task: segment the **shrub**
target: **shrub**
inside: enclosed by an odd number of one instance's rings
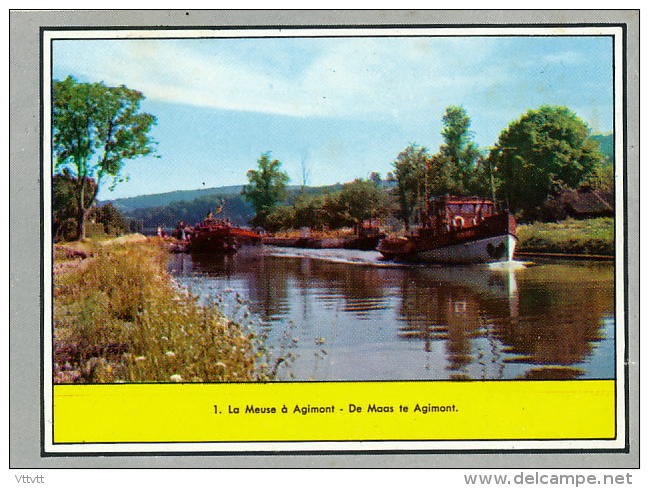
[[[263,346],[263,340],[245,326],[226,317],[216,303],[199,305],[197,299],[179,288],[164,270],[164,253],[150,245],[131,245],[120,248],[96,249],[94,259],[68,273],[55,275],[54,290],[54,382],[182,382],[263,381],[273,379],[278,371],[266,367],[270,353]],[[265,360],[264,367],[255,368],[255,359]]]
[[[555,223],[537,223],[519,226],[517,251],[526,252],[595,255],[605,255],[610,256],[614,254],[615,246],[614,238],[615,232],[614,218],[599,218],[598,219],[578,220],[569,219]]]

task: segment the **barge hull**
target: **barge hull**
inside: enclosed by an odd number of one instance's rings
[[[488,217],[478,224],[465,227],[435,235],[430,229],[421,229],[417,235],[382,240],[377,248],[387,259],[412,262],[441,263],[460,264],[511,261],[514,255],[517,242],[515,220],[509,212]]]
[[[509,234],[506,235],[491,237],[475,241],[466,242],[441,248],[433,249],[414,253],[407,259],[418,262],[462,264],[507,261],[513,260],[517,238]]]

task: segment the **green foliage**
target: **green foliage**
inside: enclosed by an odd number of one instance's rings
[[[430,194],[437,195],[448,193],[456,195],[484,194],[488,187],[484,174],[481,152],[477,144],[471,141],[472,135],[470,129],[471,121],[464,107],[450,106],[442,118],[443,126],[442,135],[444,142],[437,155],[432,158],[429,165],[429,174],[427,180],[430,185]]]
[[[380,189],[376,180],[370,180],[356,179],[354,182],[344,185],[339,195],[338,202],[340,209],[340,220],[356,227],[358,234],[360,231],[360,226],[365,220],[384,217],[387,213],[389,209],[388,199],[386,193]]]
[[[603,156],[602,160],[596,164],[592,174],[588,179],[588,183],[594,188],[610,191],[614,190],[615,180],[615,168],[614,139],[613,134],[607,135],[596,135],[589,137],[598,144],[598,147]]]
[[[326,195],[321,195],[307,196],[301,193],[293,202],[293,206],[284,207],[284,218],[282,224],[282,228],[292,228],[297,229],[307,227],[316,230],[322,230],[328,223],[328,216],[326,210]]]
[[[61,240],[74,240],[77,236],[77,220],[79,204],[77,192],[79,187],[79,184],[76,177],[72,176],[68,168],[64,168],[62,172],[52,177],[52,226],[53,240],[57,242]],[[96,188],[95,180],[87,179],[84,189],[84,199],[90,199]]]
[[[353,182],[342,185],[342,189],[336,190],[328,189],[322,192],[309,195],[302,191],[297,194],[290,205],[279,206],[266,218],[266,229],[273,232],[283,229],[299,229],[305,227],[318,231],[326,229],[333,230],[354,226],[358,232],[363,222],[369,219],[381,218],[387,215],[391,209],[390,197],[375,178],[371,180],[358,179]]]
[[[446,194],[462,195],[475,194],[485,194],[488,188],[488,177],[479,147],[471,141],[470,118],[463,107],[449,106],[442,118],[443,128],[441,132],[444,142],[437,154],[429,157],[426,148],[411,144],[399,154],[394,164],[394,171],[390,176],[397,181],[396,193],[399,206],[399,215],[408,231],[413,215],[420,223],[426,208],[426,202],[430,196]]]
[[[462,154],[469,141],[470,135],[469,130],[470,124],[470,120],[464,107],[451,106],[447,108],[445,115],[442,118],[444,127],[441,133],[445,142],[441,149],[442,153],[449,156],[453,162],[458,162],[462,158]]]
[[[102,181],[106,177],[112,178],[114,185],[121,181],[120,174],[124,160],[150,154],[153,150],[153,141],[146,135],[156,120],[152,115],[139,112],[139,105],[143,97],[142,93],[122,86],[109,88],[102,83],[79,83],[69,75],[64,81],[53,80],[52,89],[52,110],[53,140],[52,149],[55,156],[55,172],[67,167],[76,179],[75,193],[76,197],[78,238],[85,239],[85,217],[95,199]],[[87,183],[91,178],[96,184],[91,194],[87,195]]]
[[[411,143],[406,149],[399,154],[394,164],[394,171],[393,176],[397,181],[396,192],[399,209],[399,216],[403,221],[407,231],[409,228],[412,215],[416,208],[420,209],[422,199],[424,199],[426,191],[426,170],[428,158],[427,149]]]
[[[589,138],[593,139],[598,145],[600,151],[606,160],[610,161],[614,161],[614,136],[611,132],[611,134],[601,135],[590,135]]]
[[[266,218],[264,225],[265,230],[272,232],[276,232],[282,229],[294,228],[295,224],[295,209],[290,206],[278,206]]]
[[[132,233],[142,233],[143,229],[143,227],[141,221],[133,219],[128,220],[129,231]]]
[[[585,179],[587,183],[594,188],[610,191],[614,190],[615,182],[615,171],[613,162],[609,160],[604,159],[600,163],[596,164],[591,175]]]
[[[255,216],[254,209],[241,194],[241,186],[237,195],[232,194],[231,187],[223,187],[224,193],[218,193],[204,195],[191,201],[175,201],[165,206],[158,207],[136,208],[127,214],[132,220],[133,224],[145,229],[150,229],[159,226],[173,227],[182,220],[185,224],[193,225],[204,219],[209,211],[215,209],[222,201],[224,210],[221,215],[229,219],[233,224],[243,226],[248,224]],[[268,216],[265,223],[267,230],[272,232],[284,228],[291,228],[310,227],[314,229],[319,229],[328,224],[327,215],[321,214],[328,211],[330,205],[325,202],[340,191],[343,185],[334,185],[329,187],[321,187],[287,188],[285,197]],[[150,200],[137,200],[144,203],[158,201],[157,197]],[[121,200],[115,202],[121,206]]]
[[[71,175],[68,168],[64,168],[62,172],[53,176],[52,181],[52,207],[53,239],[56,243],[62,240],[68,241],[75,240],[78,236],[77,222],[78,210],[78,197],[76,192],[78,187],[77,179]],[[128,232],[132,227],[122,214],[110,203],[99,207],[93,207],[88,212],[91,223],[84,226],[87,236],[103,238],[103,237],[119,235]],[[84,188],[86,201],[91,198],[96,186],[94,180],[88,180]]]
[[[90,210],[90,216],[95,222],[95,223],[103,225],[104,233],[109,236],[120,235],[129,232],[129,223],[119,211],[110,203]]]
[[[251,203],[256,213],[253,224],[261,226],[265,225],[267,217],[272,213],[278,203],[282,201],[285,196],[286,190],[286,185],[289,180],[288,175],[280,170],[281,163],[276,159],[270,161],[270,153],[264,153],[258,161],[259,170],[248,170],[247,177],[250,183],[244,187],[242,193],[247,201]]]
[[[338,190],[325,193],[323,197],[322,205],[324,216],[324,222],[327,227],[332,230],[337,230],[350,225],[350,221],[346,213],[345,205],[341,200],[341,196],[344,186]]]
[[[494,171],[499,196],[508,202],[511,211],[533,210],[543,203],[549,195],[557,194],[563,188],[576,188],[591,176],[594,170],[603,161],[595,141],[588,137],[588,127],[572,112],[564,107],[541,106],[538,110],[530,110],[501,133],[496,147],[490,152],[488,160]]]

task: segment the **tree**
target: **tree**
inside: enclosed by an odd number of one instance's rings
[[[340,207],[343,212],[343,219],[355,227],[357,235],[360,235],[363,222],[367,220],[382,217],[388,212],[388,202],[385,192],[381,190],[376,182],[371,180],[357,179],[351,183],[344,185],[339,196],[339,203]]]
[[[339,229],[353,223],[350,220],[343,203],[340,197],[342,190],[336,191],[328,191],[324,194],[322,202],[323,213],[326,225],[331,229]]]
[[[576,189],[584,181],[590,177],[595,169],[601,165],[602,156],[595,141],[588,137],[588,126],[571,111],[564,107],[541,106],[538,110],[530,110],[501,133],[497,144],[491,151],[488,157],[488,162],[494,173],[499,196],[507,201],[511,211],[525,210],[530,211],[536,209],[550,196],[556,195],[564,188]]]
[[[447,167],[443,169],[442,174],[436,181],[440,182],[441,189],[433,188],[433,193],[437,193],[441,190],[459,195],[469,194],[479,190],[476,178],[480,156],[479,147],[471,140],[472,134],[470,130],[471,121],[464,107],[450,106],[442,118],[444,127],[441,133],[445,143],[440,147],[440,151],[436,161],[438,164],[443,162]],[[438,166],[437,171],[441,170]]]
[[[591,186],[597,189],[608,191],[613,191],[615,184],[615,167],[614,138],[612,133],[607,135],[591,135],[589,138],[596,142],[603,157],[593,170],[593,174],[589,177],[589,182]]]
[[[381,176],[380,173],[376,172],[372,172],[369,176],[369,181],[373,182],[376,186],[380,186],[382,182]]]
[[[109,201],[109,203],[100,207],[96,207],[91,213],[96,224],[102,224],[104,229],[104,233],[108,235],[119,234],[125,233],[129,228],[129,224],[120,212]]]
[[[422,208],[422,201],[426,196],[426,171],[428,155],[426,147],[421,147],[411,143],[407,148],[398,155],[397,159],[394,163],[394,177],[397,183],[396,192],[400,210],[399,214],[404,223],[406,230],[409,229],[411,217],[416,208]]]
[[[242,193],[247,201],[252,205],[256,213],[252,223],[264,227],[267,218],[273,211],[277,204],[284,199],[286,191],[286,185],[289,180],[288,174],[279,170],[281,163],[276,159],[270,161],[270,153],[268,152],[263,154],[258,161],[259,170],[248,170],[247,177],[250,183],[244,187]]]
[[[290,227],[297,228],[308,227],[317,230],[322,230],[327,224],[327,216],[325,212],[325,199],[324,195],[315,195],[308,197],[299,195],[294,201],[292,209],[292,219],[290,223]]]
[[[451,106],[447,108],[445,115],[441,118],[444,125],[442,132],[443,139],[445,143],[442,147],[442,152],[450,157],[453,163],[458,164],[462,158],[465,149],[469,141],[470,137],[469,126],[470,128],[470,120],[464,108],[462,107]]]
[[[64,168],[61,173],[54,175],[52,179],[52,226],[53,238],[56,242],[62,239],[67,240],[71,240],[77,237],[77,231],[76,226],[78,210],[78,198],[76,191],[78,186],[77,178],[73,177],[68,168]],[[84,199],[90,199],[95,190],[96,186],[94,180],[88,179],[84,186]]]
[[[153,115],[139,112],[140,101],[145,98],[141,92],[129,89],[123,85],[109,88],[102,83],[79,83],[69,75],[64,81],[53,80],[52,95],[53,152],[56,157],[54,168],[56,172],[66,168],[73,171],[75,180],[76,214],[78,239],[85,240],[85,219],[105,177],[113,178],[112,188],[116,183],[121,182],[120,173],[125,160],[152,153],[154,142],[146,135],[157,120]],[[87,191],[89,180],[94,180],[95,186],[90,195]]]

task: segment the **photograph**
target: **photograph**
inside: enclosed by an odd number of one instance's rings
[[[55,383],[400,380],[615,379],[615,171],[613,39],[612,35],[526,36],[439,35],[414,29],[396,33],[334,32],[335,36],[270,37],[184,38],[99,39],[93,30],[86,39],[52,39],[52,238],[54,253],[53,379]]]
[[[68,26],[44,23],[39,30],[41,264],[41,456],[100,455],[306,453],[629,452],[629,238],[628,175],[627,25],[623,22],[524,23],[266,24],[112,25],[100,22]]]

